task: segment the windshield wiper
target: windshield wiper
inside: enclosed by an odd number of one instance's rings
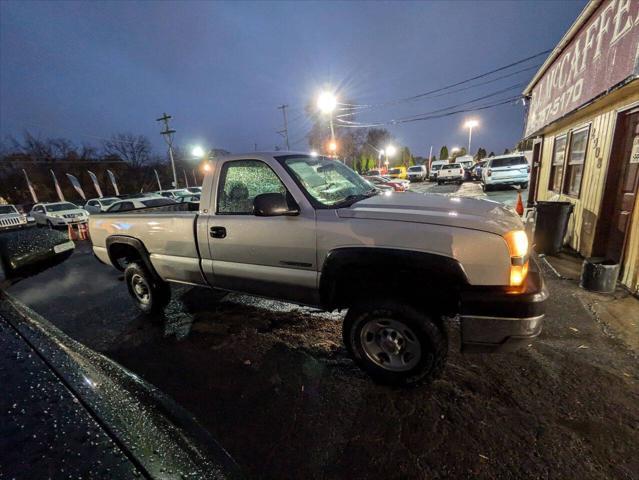
[[[359,201],[369,198],[376,195],[380,192],[377,188],[373,188],[361,194],[355,194],[349,195],[339,202],[333,205],[333,207],[338,208],[343,208],[348,207]]]

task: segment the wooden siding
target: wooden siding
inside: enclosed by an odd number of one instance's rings
[[[618,111],[639,102],[639,85],[634,81],[622,95],[617,94],[601,98],[585,112],[576,113],[559,124],[544,132],[544,139],[537,197],[538,200],[559,200],[572,202],[574,207],[565,241],[570,247],[578,251],[585,257],[591,256],[597,221],[600,213],[606,178],[606,174],[611,151]],[[590,130],[584,167],[582,184],[579,199],[548,190],[555,137],[590,124]],[[635,293],[639,292],[639,206],[635,205],[630,229],[630,236],[626,249],[621,281]]]

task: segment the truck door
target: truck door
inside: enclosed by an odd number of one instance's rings
[[[209,248],[212,261],[212,275],[209,280],[215,287],[317,305],[317,277],[315,211],[303,198],[296,198],[275,171],[263,160],[242,159],[225,161],[221,166],[214,204],[210,206],[213,214],[208,217]],[[299,215],[287,216],[257,217],[253,212],[253,201],[258,194],[276,193],[291,195],[299,207]]]

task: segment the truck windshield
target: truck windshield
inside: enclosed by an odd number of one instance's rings
[[[284,163],[296,178],[301,187],[305,190],[311,198],[321,205],[327,207],[344,207],[378,193],[375,187],[355,172],[340,162],[322,157],[301,156],[299,157],[284,157]]]
[[[14,206],[12,205],[0,205],[0,214],[14,214],[18,213]]]

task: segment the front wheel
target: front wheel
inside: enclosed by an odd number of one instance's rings
[[[420,313],[412,307],[391,302],[375,305],[357,306],[349,309],[343,324],[343,340],[355,363],[379,383],[391,385],[412,386],[430,382],[440,376],[446,363],[448,348],[447,336],[441,327],[435,323],[431,317]]]
[[[127,265],[124,273],[125,281],[130,294],[139,309],[146,314],[160,313],[169,302],[171,297],[170,287],[166,282],[157,279],[149,273],[147,269],[139,264],[135,263],[131,263]]]

